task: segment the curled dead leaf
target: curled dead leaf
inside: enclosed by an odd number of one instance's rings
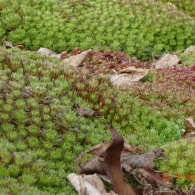
[[[80,106],[81,107],[77,108],[77,111],[80,117],[85,116],[93,116],[95,112],[95,111],[91,109],[87,109]]]
[[[106,195],[107,193],[104,185],[100,178],[99,178],[97,174],[89,175],[77,175],[73,173],[72,173],[68,175],[67,178],[75,189],[79,194],[80,195]]]
[[[121,167],[120,158],[124,143],[124,139],[121,137],[113,126],[110,126],[110,130],[112,137],[113,140],[111,144],[107,149],[106,152],[103,166],[107,176],[110,179],[114,189],[114,192],[121,195],[135,195],[135,193],[131,186],[124,181],[123,173],[121,169]]]
[[[63,60],[64,61],[68,64],[72,66],[76,67],[80,66],[85,57],[89,54],[88,53],[92,51],[91,49],[88,50],[83,52],[79,54],[75,55],[72,56]]]
[[[126,86],[126,87],[130,86],[136,82],[137,82],[144,78],[149,73],[149,69],[141,68],[130,67],[120,70],[120,73],[122,74],[116,75],[110,75],[110,79],[112,83],[118,87],[122,86]]]
[[[154,63],[156,69],[168,67],[170,67],[178,64],[180,60],[177,56],[178,55],[164,54],[156,63],[155,61],[155,65]]]
[[[22,45],[13,46],[10,42],[6,41],[3,41],[3,45],[6,49],[17,48],[20,50],[21,50],[25,47]]]
[[[186,118],[184,121],[185,127],[186,125],[186,130],[182,136],[184,138],[190,138],[195,137],[195,121],[194,123],[193,118]]]

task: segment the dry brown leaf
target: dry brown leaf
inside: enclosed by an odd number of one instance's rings
[[[72,56],[63,60],[64,61],[70,65],[76,67],[80,66],[82,62],[88,53],[92,51],[91,49],[88,50],[83,52],[79,54],[75,55]]]
[[[37,52],[43,54],[47,56],[55,57],[56,58],[61,58],[57,56],[60,54],[58,54],[53,51],[46,48],[41,47]]]
[[[113,126],[110,126],[110,130],[112,137],[113,140],[110,146],[107,148],[103,166],[107,176],[110,179],[114,189],[114,192],[120,195],[135,195],[135,193],[131,186],[124,181],[123,173],[121,169],[121,167],[120,158],[124,143],[124,139],[118,133]]]
[[[186,125],[186,130],[182,136],[184,138],[191,138],[195,137],[195,124],[193,120],[193,118],[186,118],[184,121],[185,127]]]
[[[135,66],[131,66],[120,70],[119,73],[123,74],[121,73],[127,73],[137,75],[144,75],[148,73],[149,69],[139,68],[133,67]]]
[[[124,147],[122,152],[130,152],[131,154],[135,154],[139,153],[139,154],[144,152],[144,146],[139,147],[139,148],[131,143],[127,142],[124,142]]]
[[[120,74],[121,73],[123,74],[115,75],[110,75],[110,79],[112,83],[118,87],[122,86],[126,86],[126,87],[130,86],[136,82],[140,81],[143,78],[149,73],[149,69],[145,69],[132,67],[130,67],[120,70]]]
[[[137,169],[143,168],[145,167],[150,168],[154,168],[154,164],[153,161],[155,158],[163,153],[163,149],[159,148],[159,149],[154,150],[150,152],[148,152],[144,154],[131,155],[127,153],[122,153],[121,157],[121,161],[122,167],[124,162],[126,167],[126,169],[128,164],[130,167],[128,169],[132,168]]]
[[[72,173],[68,175],[67,178],[75,189],[79,194],[80,195],[106,195],[107,193],[104,185],[100,178],[99,178],[97,174],[91,175],[77,175],[73,173]]]
[[[13,46],[10,42],[4,41],[3,40],[3,45],[6,49],[17,48],[21,50],[25,47],[22,45]]]
[[[4,41],[3,42],[3,46],[7,49],[13,48],[14,47],[10,42]]]
[[[87,163],[82,167],[81,172],[81,173],[92,174],[94,173],[103,174],[104,176],[105,172],[103,166],[104,159],[103,158],[95,157],[93,158]]]
[[[170,67],[178,64],[180,60],[177,56],[178,55],[164,54],[156,63],[155,61],[155,65],[154,63],[156,69],[168,67]]]
[[[93,156],[97,156],[101,158],[104,158],[105,157],[105,153],[107,149],[110,145],[112,143],[108,142],[103,142],[105,143],[101,143],[97,145],[88,151],[86,152],[92,154]]]
[[[77,109],[77,111],[80,117],[85,116],[93,116],[95,112],[95,111],[91,109],[88,109],[80,107]]]
[[[142,173],[140,174],[144,177],[148,184],[153,185],[151,186],[158,187],[163,186],[169,188],[175,187],[173,185],[173,184],[168,181],[165,181],[163,178],[162,172],[151,169],[152,168],[144,167],[146,168],[138,169],[137,172]]]

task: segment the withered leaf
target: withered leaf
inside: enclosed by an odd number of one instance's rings
[[[6,41],[3,41],[3,45],[6,49],[17,48],[20,50],[21,50],[25,47],[22,45],[13,46],[10,42]]]
[[[77,111],[80,117],[85,116],[90,116],[94,115],[95,111],[91,109],[88,109],[80,107],[76,109],[78,110]]]
[[[70,65],[76,67],[80,66],[85,57],[86,57],[88,53],[92,51],[91,49],[88,50],[83,52],[79,54],[75,55],[72,56],[63,60],[64,61]]]
[[[93,158],[87,163],[82,167],[81,173],[91,174],[96,173],[101,174],[105,174],[105,172],[103,166],[104,159],[103,158],[95,157]]]
[[[144,177],[148,184],[152,184],[151,185],[156,187],[163,186],[168,188],[172,188],[173,186],[173,184],[168,181],[163,180],[163,177],[162,172],[151,169],[151,168],[146,167],[144,168],[136,170]]]
[[[61,58],[57,56],[59,55],[58,54],[51,50],[46,48],[41,47],[37,52],[43,54],[47,56],[55,57],[56,58]]]
[[[103,142],[105,143],[101,143],[97,145],[91,149],[86,153],[89,153],[93,155],[93,156],[97,156],[101,158],[104,158],[105,157],[105,153],[107,149],[110,145],[112,143],[108,142]]]
[[[11,43],[7,41],[3,41],[3,46],[7,49],[13,48],[14,47]]]
[[[71,183],[72,185],[79,194],[80,195],[106,195],[106,193],[107,193],[104,185],[100,178],[99,178],[97,174],[91,175],[77,175],[73,173],[72,173],[68,175],[67,178]]]
[[[168,54],[164,54],[156,63],[155,61],[155,67],[156,69],[160,68],[171,67],[178,64],[180,60],[177,56],[177,55]]]
[[[195,124],[193,120],[193,118],[186,118],[184,121],[185,127],[186,125],[186,130],[182,136],[184,138],[190,138],[195,137]]]
[[[124,181],[123,173],[121,169],[120,158],[124,143],[124,139],[121,137],[113,126],[110,126],[110,130],[112,137],[113,140],[111,144],[107,149],[106,152],[103,166],[107,176],[110,179],[114,189],[114,192],[120,195],[135,195],[135,193],[131,186]]]
[[[126,86],[126,87],[130,86],[136,82],[140,81],[142,79],[146,76],[148,75],[149,71],[149,69],[137,68],[133,67],[129,67],[121,70],[119,75],[110,75],[110,79],[112,83],[118,87],[122,86]]]
[[[131,166],[127,169],[133,168],[136,169],[147,167],[148,168],[154,168],[154,165],[153,160],[158,156],[162,154],[163,154],[163,149],[159,148],[160,149],[153,150],[153,151],[142,154],[138,155],[140,154],[135,155],[131,155],[127,153],[122,153],[121,156],[121,161],[122,167],[124,162],[126,164],[125,167],[127,168],[127,165]]]

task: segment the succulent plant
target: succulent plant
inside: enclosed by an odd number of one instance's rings
[[[15,45],[19,44],[23,44],[27,49],[36,50],[41,47],[45,47],[53,50],[57,52],[70,51],[75,47],[79,47],[84,50],[91,48],[98,51],[107,50],[122,52],[130,56],[136,55],[139,59],[146,60],[154,56],[160,57],[162,53],[166,52],[181,51],[193,44],[195,39],[194,30],[195,20],[177,10],[168,4],[159,3],[154,0],[134,1],[136,0],[129,1],[127,0],[111,2],[102,0],[97,2],[86,0],[81,4],[78,0],[70,1],[61,1],[57,0],[51,1],[41,1],[43,0],[32,1],[28,0],[20,4],[20,0],[15,0],[8,6],[4,3],[0,6],[1,10],[0,25],[0,40],[6,39]],[[188,5],[189,9],[194,10],[193,6]]]
[[[173,0],[157,0],[164,3],[167,3],[168,5],[168,6],[176,8],[174,9],[179,9],[179,10],[184,12],[191,16],[191,17],[195,17],[195,12],[194,14],[195,8],[195,1],[193,0],[182,0],[178,2],[179,1]]]
[[[189,185],[194,183],[194,175],[195,167],[193,161],[194,163],[194,157],[193,152],[195,145],[195,138],[190,138],[192,139],[182,139],[179,141],[172,142],[167,144],[162,147],[165,151],[164,152],[168,162],[161,159],[157,166],[160,165],[158,168],[165,171],[171,176],[177,176],[177,178],[176,183],[182,187],[183,189],[187,190]],[[173,178],[171,180],[173,183]]]

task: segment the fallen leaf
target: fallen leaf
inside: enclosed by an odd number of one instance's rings
[[[121,163],[123,167],[123,163],[125,163],[127,168],[127,164],[128,165],[133,168],[135,169],[146,168],[144,167],[150,168],[154,168],[155,164],[154,166],[153,160],[158,156],[163,154],[163,149],[159,148],[160,149],[153,150],[153,151],[142,154],[131,155],[127,153],[122,153],[121,156]]]
[[[104,158],[105,157],[105,153],[107,149],[110,145],[112,143],[108,142],[103,142],[105,143],[101,143],[97,145],[88,151],[86,152],[92,154],[93,156],[97,156],[101,158]]]
[[[86,57],[88,53],[92,51],[91,49],[88,50],[83,52],[79,54],[75,55],[72,56],[63,60],[64,61],[70,65],[76,67],[80,66],[85,57]]]
[[[133,67],[129,67],[121,70],[120,71],[121,74],[117,75],[109,75],[111,82],[118,87],[122,86],[126,86],[126,87],[130,86],[136,82],[140,81],[142,79],[149,73],[149,69],[137,68]]]
[[[156,63],[155,61],[155,65],[154,63],[156,69],[168,67],[170,67],[178,64],[180,60],[177,56],[178,55],[164,54]]]
[[[13,48],[14,47],[10,42],[4,41],[3,42],[3,46],[7,49]]]
[[[85,116],[93,116],[95,112],[95,111],[91,109],[87,109],[82,107],[78,107],[80,108],[77,108],[77,111],[80,117]]]
[[[13,46],[10,42],[6,41],[3,41],[3,45],[6,49],[17,48],[21,50],[25,47],[22,45]]]
[[[131,186],[124,181],[123,173],[121,169],[121,167],[120,158],[124,143],[124,139],[118,133],[113,126],[110,126],[110,130],[112,137],[113,140],[110,146],[107,148],[103,166],[107,176],[110,179],[114,189],[114,192],[120,195],[135,195],[135,193]]]
[[[46,48],[41,47],[37,52],[43,54],[47,56],[49,56],[58,58],[60,57],[56,57],[59,55],[53,51]]]
[[[186,118],[184,121],[185,127],[186,125],[186,130],[182,136],[184,138],[190,138],[195,137],[195,124],[193,120],[193,118]]]
[[[104,185],[100,178],[99,178],[97,174],[89,175],[77,175],[73,173],[72,173],[68,175],[67,178],[75,189],[79,194],[80,195],[106,195],[107,193]]]
[[[138,169],[137,172],[141,173],[141,174],[147,182],[149,184],[155,187],[158,187],[163,186],[168,188],[172,188],[174,185],[168,181],[166,181],[163,179],[163,175],[162,172],[151,169],[152,168],[144,167],[146,168]]]
[[[104,159],[99,157],[95,157],[93,158],[82,167],[81,166],[82,170],[81,168],[81,173],[91,174],[95,173],[99,174],[103,174],[104,176],[105,172],[105,171],[103,167]]]

